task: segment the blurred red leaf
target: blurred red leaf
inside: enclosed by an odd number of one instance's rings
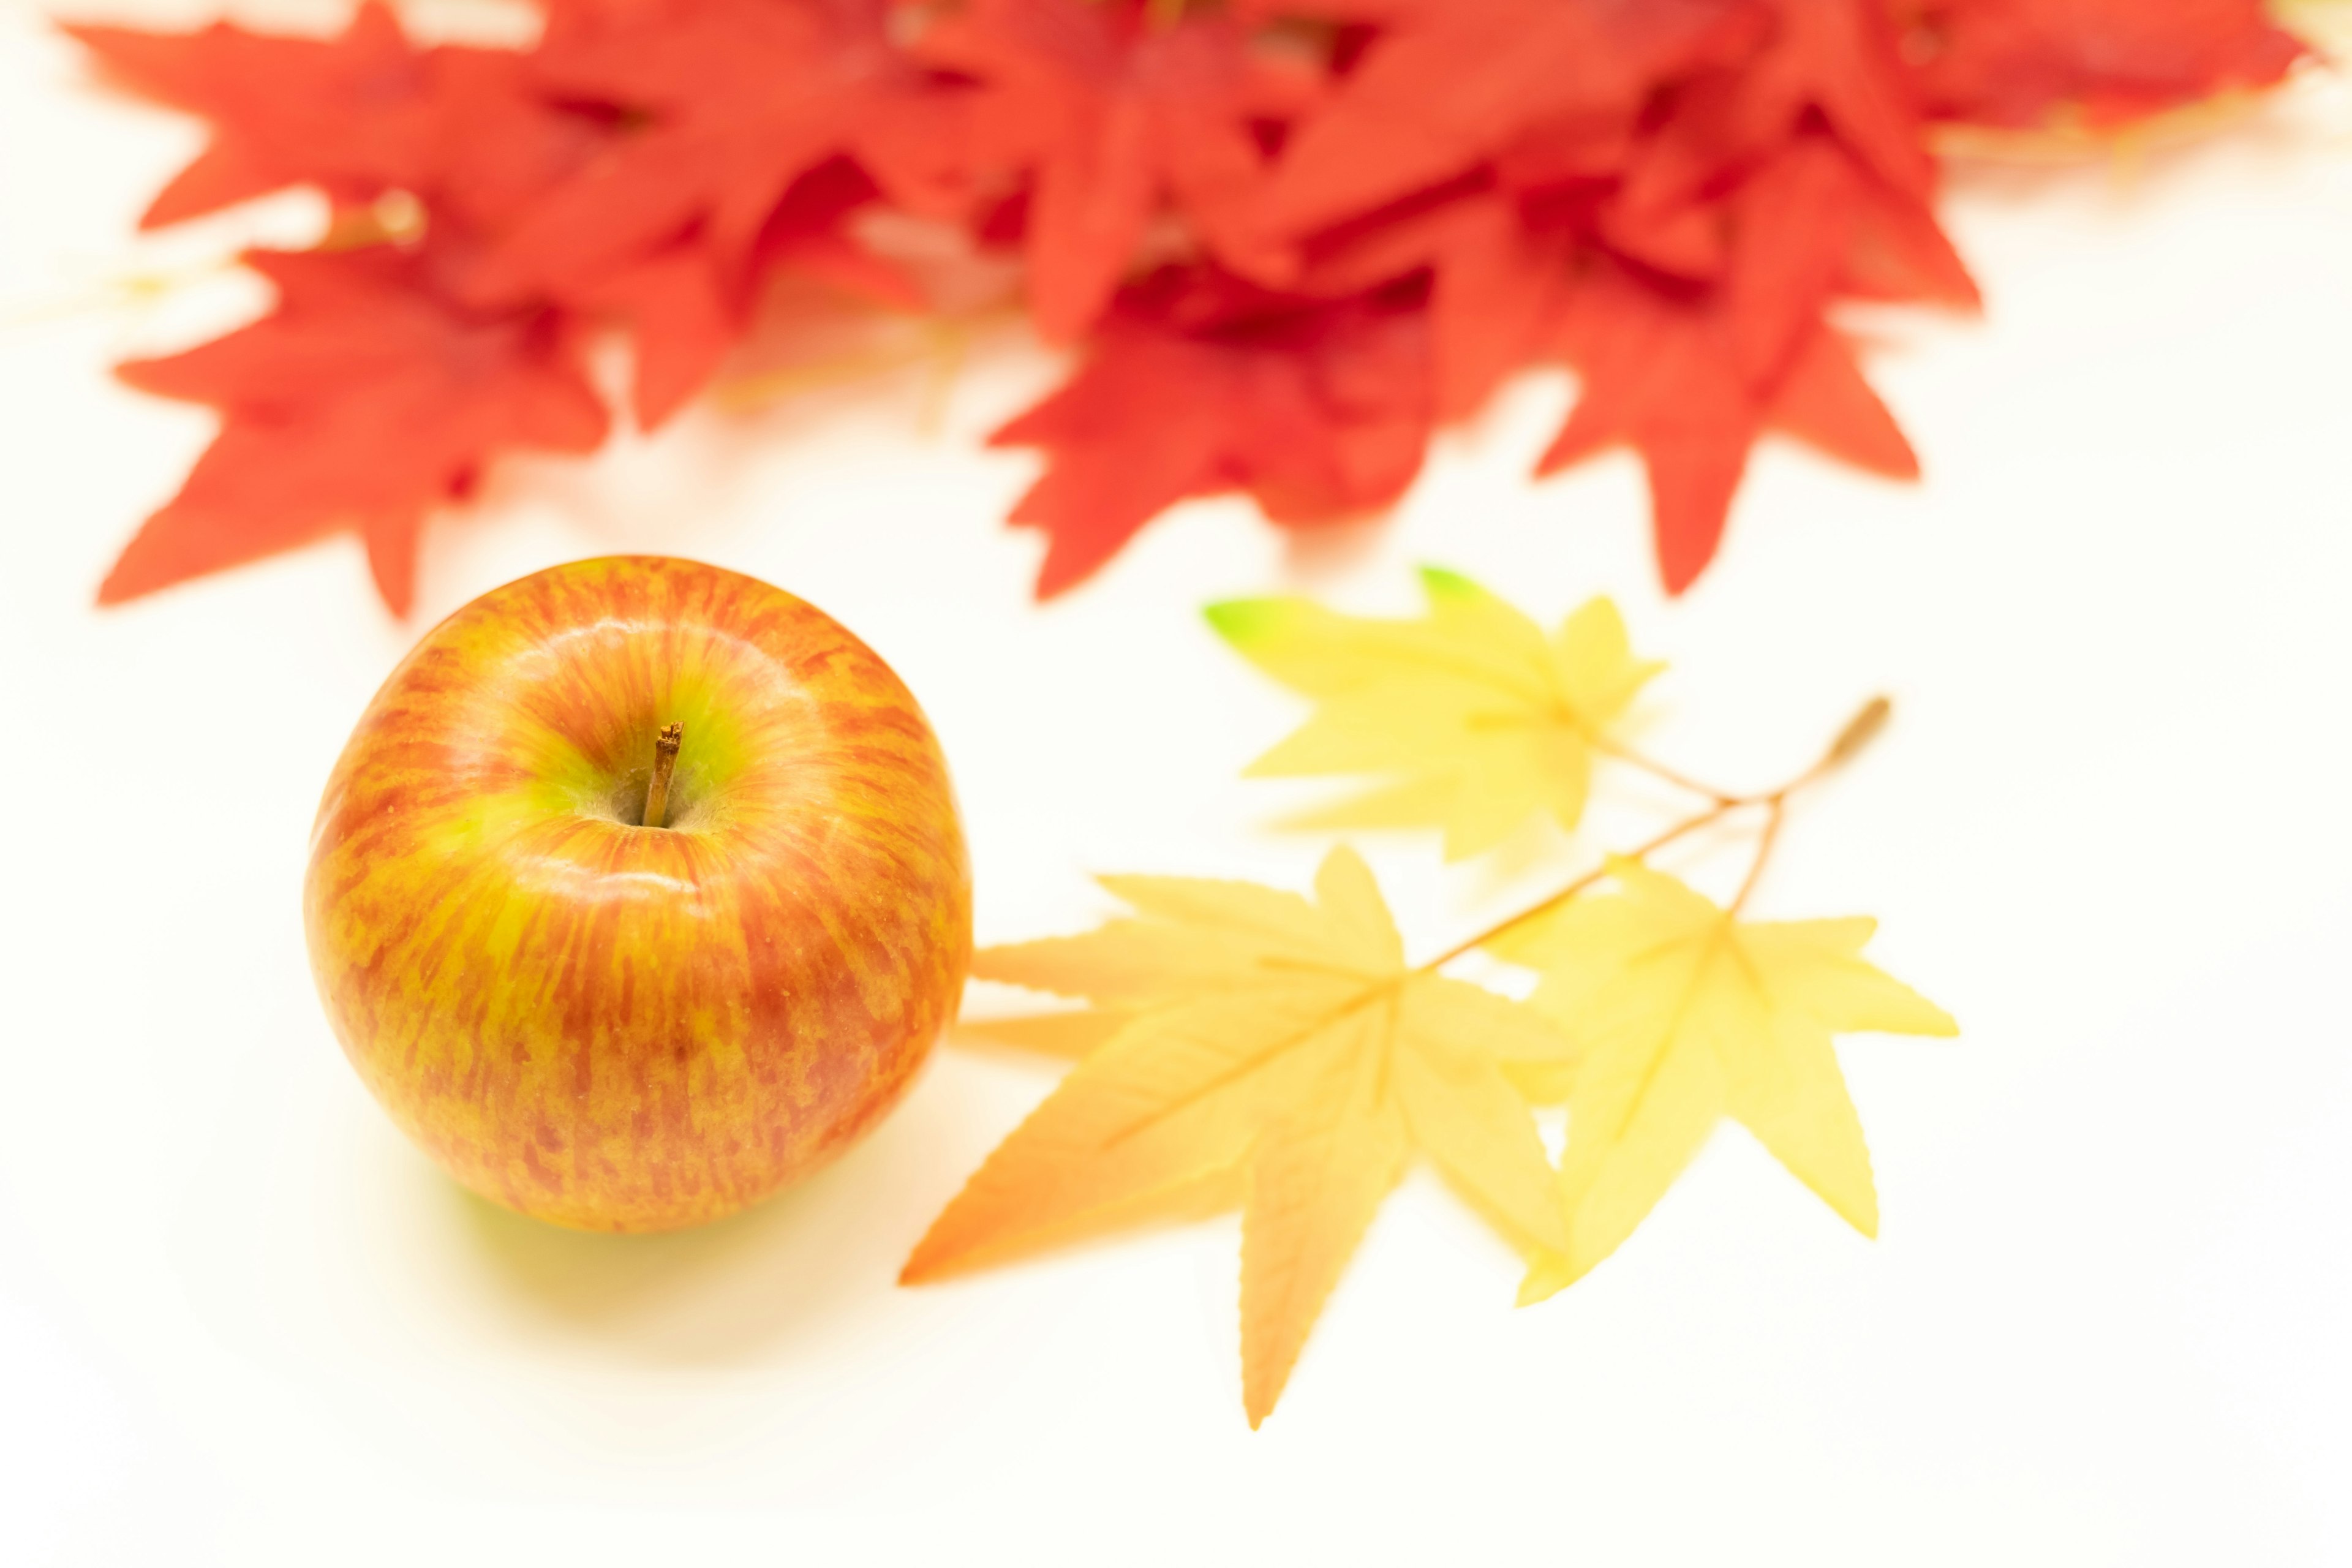
[[[1419,469],[1430,426],[1426,331],[1421,311],[1360,300],[1207,331],[1187,331],[1170,318],[1124,311],[1107,323],[1071,384],[994,434],[992,444],[1045,447],[1050,466],[1014,508],[1013,521],[1045,531],[1050,545],[1036,587],[1041,597],[1056,595],[1095,571],[1150,520],[1178,500],[1237,490],[1249,492],[1276,524],[1295,528],[1347,520],[1395,500]]]
[[[2070,119],[2101,128],[2174,109],[2219,94],[2269,86],[2280,79],[2304,51],[2298,41],[2273,23],[2261,0],[1903,0],[1895,7],[1908,26],[1907,48],[1926,102],[1940,117],[2011,128],[2044,128]]]
[[[1722,295],[1676,299],[1614,269],[1581,282],[1560,322],[1561,347],[1584,377],[1583,391],[1565,427],[1539,460],[1538,472],[1553,472],[1622,442],[1637,449],[1649,473],[1659,574],[1670,593],[1683,592],[1713,559],[1752,443],[1768,426],[1780,426],[1827,453],[1892,478],[1916,478],[1916,459],[1888,412],[1864,381],[1843,338],[1816,319],[1800,321],[1788,358],[1762,379],[1744,368],[1737,318]]]
[[[568,103],[604,110],[616,125],[592,160],[517,213],[470,283],[478,298],[576,297],[691,234],[709,251],[720,277],[733,287],[745,277],[763,229],[798,180],[858,147],[866,122],[915,106],[914,68],[884,37],[884,0],[558,0],[530,68],[543,91]]]
[[[298,184],[316,184],[340,205],[365,205],[395,189],[425,200],[444,225],[485,226],[549,186],[590,153],[604,132],[588,120],[563,112],[540,94],[520,54],[511,51],[411,46],[383,0],[364,0],[345,32],[331,40],[271,37],[217,23],[192,35],[153,34],[110,26],[68,26],[118,79],[150,97],[205,117],[214,132],[204,152],[161,192],[142,220],[145,227],[162,226]]]
[[[1386,29],[1324,111],[1302,127],[1286,151],[1261,217],[1270,226],[1301,233],[1327,226],[1454,175],[1494,156],[1532,126],[1572,127],[1574,135],[1604,137],[1638,117],[1653,90],[1753,30],[1747,0],[1329,0],[1298,9],[1378,22]]]
[[[129,363],[120,372],[128,384],[161,395],[210,405],[222,412],[224,426],[175,497],[147,520],[100,587],[101,603],[117,603],[205,573],[261,558],[343,528],[362,534],[378,588],[396,613],[412,602],[417,530],[429,509],[471,492],[490,456],[514,447],[585,453],[605,438],[607,416],[550,317],[536,311],[483,316],[455,306],[430,287],[426,260],[383,246],[345,252],[256,253],[246,258],[278,287],[278,307],[256,323],[173,357]]]
[[[1566,363],[1583,389],[1542,470],[1622,442],[1647,465],[1662,576],[1678,593],[1711,561],[1759,433],[1777,427],[1872,472],[1910,478],[1917,460],[1832,320],[1846,300],[1974,306],[1977,289],[1935,218],[1937,124],[2095,130],[2280,79],[2300,52],[2252,0],[550,0],[544,37],[525,51],[415,47],[378,0],[333,39],[268,38],[220,25],[184,37],[74,28],[118,79],[208,119],[213,138],[146,216],[160,225],[301,182],[336,204],[335,245],[396,239],[405,251],[263,259],[285,295],[276,314],[202,351],[125,371],[135,383],[223,407],[223,436],[107,580],[110,601],[351,524],[366,534],[387,599],[404,604],[416,521],[504,447],[593,446],[604,422],[571,354],[585,330],[615,323],[634,341],[636,419],[657,426],[717,375],[783,270],[897,310],[931,308],[914,279],[865,244],[868,214],[961,229],[965,254],[1018,244],[1036,324],[1083,351],[1071,381],[996,437],[1047,458],[1013,520],[1048,534],[1041,595],[1072,586],[1176,500],[1241,490],[1286,528],[1360,513],[1392,502],[1417,472],[1433,421],[1466,417],[1520,370]],[[395,232],[381,199],[414,195],[422,222]]]
[[[1122,276],[1134,267],[1152,221],[1173,208],[1189,219],[1194,238],[1232,266],[1266,265],[1273,242],[1255,227],[1249,211],[1267,163],[1251,123],[1295,115],[1311,103],[1318,83],[1310,73],[1252,53],[1244,29],[1217,15],[1163,22],[1135,9],[1079,0],[976,0],[927,29],[918,46],[924,58],[974,78],[963,155],[979,173],[1008,169],[1031,175],[1025,237],[1033,316],[1049,339],[1073,340],[1100,314]]]
[[[206,148],[159,194],[142,218],[143,227],[164,226],[301,182],[316,183],[336,196],[365,203],[390,187],[414,184],[431,160],[430,76],[423,55],[410,47],[387,5],[367,0],[341,37],[328,40],[257,36],[219,22],[192,35],[160,35],[111,26],[68,26],[121,81],[158,100],[205,116],[215,128]]]

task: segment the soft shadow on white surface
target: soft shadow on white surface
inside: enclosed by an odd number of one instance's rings
[[[649,1236],[614,1236],[563,1229],[515,1214],[445,1180],[439,1210],[479,1289],[494,1294],[524,1321],[561,1329],[585,1355],[646,1365],[719,1366],[791,1360],[862,1318],[869,1319],[890,1291],[910,1240],[905,1230],[908,1197],[936,1181],[936,1163],[929,1155],[955,1107],[929,1096],[900,1107],[875,1134],[824,1168],[747,1211],[695,1229]]]

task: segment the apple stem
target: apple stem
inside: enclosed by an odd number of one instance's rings
[[[648,786],[642,821],[645,826],[658,828],[666,826],[668,789],[682,739],[682,723],[671,722],[664,727],[656,740],[656,756]]]

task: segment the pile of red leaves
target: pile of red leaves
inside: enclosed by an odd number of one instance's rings
[[[1976,289],[1934,218],[1936,124],[2098,129],[2282,78],[2300,52],[2252,0],[550,0],[543,37],[529,51],[415,47],[373,0],[337,39],[75,29],[120,81],[211,121],[213,141],[146,214],[155,226],[299,183],[324,190],[338,218],[320,249],[250,257],[279,290],[271,314],[195,351],[123,367],[132,384],[220,408],[226,424],[181,490],[132,540],[100,592],[115,602],[347,527],[361,531],[386,601],[408,605],[419,523],[508,448],[593,449],[609,424],[581,361],[590,335],[620,328],[633,340],[635,416],[656,426],[709,382],[781,274],[801,272],[888,307],[926,309],[919,282],[864,242],[877,211],[958,227],[978,247],[1019,251],[1037,329],[1081,351],[1071,382],[995,436],[1045,450],[1047,468],[1013,515],[1049,536],[1041,595],[1081,580],[1178,500],[1244,489],[1283,527],[1349,518],[1393,501],[1416,475],[1433,424],[1469,413],[1518,369],[1566,363],[1582,389],[1541,470],[1627,442],[1648,465],[1663,576],[1678,591],[1711,559],[1753,441],[1773,427],[1876,473],[1913,475],[1915,456],[1824,312],[1840,299],[1971,304]]]

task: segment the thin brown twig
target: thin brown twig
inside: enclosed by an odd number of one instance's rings
[[[1558,891],[1465,941],[1418,967],[1419,972],[1434,971],[1501,935],[1543,915],[1569,900],[1609,875],[1606,864],[1580,877]],[[1629,853],[1626,858],[1640,859],[1735,812],[1743,803],[1719,804],[1671,827]]]
[[[1588,734],[1588,742],[1596,750],[1678,788],[1705,796],[1719,805],[1731,805],[1744,803],[1746,798],[1697,781],[1628,746],[1596,734]]]
[[[1727,921],[1738,915],[1759,882],[1775,847],[1786,816],[1786,804],[1790,796],[1847,762],[1861,752],[1885,727],[1892,714],[1891,700],[1882,695],[1874,697],[1848,721],[1826,750],[1809,769],[1760,801],[1769,812],[1749,868],[1726,914]]]
[[[1757,795],[1732,796],[1691,783],[1686,785],[1710,796],[1714,805],[1668,828],[1623,857],[1640,861],[1679,839],[1745,808],[1762,806],[1768,814],[1753,864],[1729,910],[1736,913],[1751,892],[1777,840],[1790,798],[1858,754],[1885,725],[1891,713],[1891,703],[1884,697],[1874,697],[1852,717],[1812,765],[1774,790]],[[1434,971],[1504,934],[1561,906],[1609,875],[1606,864],[1577,879],[1558,891],[1461,942],[1417,968],[1422,973]]]

